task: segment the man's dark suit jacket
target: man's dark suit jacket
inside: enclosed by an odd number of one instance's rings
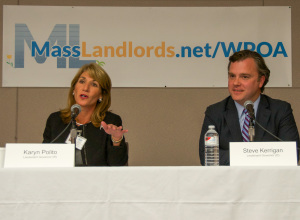
[[[230,165],[229,156],[229,142],[242,142],[243,140],[240,127],[238,113],[233,99],[230,96],[222,101],[208,107],[206,111],[199,142],[199,151],[201,164],[204,165],[205,157],[204,136],[208,129],[208,125],[214,125],[219,135],[219,141],[220,165]],[[296,141],[298,150],[299,135],[290,104],[284,101],[273,99],[265,95],[261,95],[260,103],[259,103],[256,115],[256,120],[266,129],[284,141]],[[277,141],[277,139],[273,137],[262,129],[256,124],[255,127],[255,136],[254,141]]]

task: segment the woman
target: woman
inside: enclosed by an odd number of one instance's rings
[[[95,63],[90,63],[81,67],[71,83],[68,98],[68,107],[58,112],[53,113],[49,116],[43,136],[44,138],[43,143],[68,143],[71,127],[71,107],[75,104],[80,105],[81,111],[75,119],[78,134],[77,139],[86,140],[80,151],[76,150],[81,155],[80,162],[76,159],[76,165],[91,166],[119,166],[126,165],[128,159],[127,148],[123,134],[129,131],[122,129],[122,120],[119,116],[108,111],[111,104],[111,80],[105,70]]]

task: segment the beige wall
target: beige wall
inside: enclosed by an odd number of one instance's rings
[[[112,88],[112,105],[111,109],[122,117],[125,128],[130,130],[126,137],[130,145],[129,156],[129,165],[136,166],[151,166],[155,165],[168,166],[181,166],[200,165],[198,153],[198,142],[205,110],[208,105],[219,101],[228,95],[227,88]],[[0,116],[0,146],[5,146],[5,143],[38,143],[42,141],[42,136],[46,120],[50,113],[65,107],[68,88],[6,88],[0,87],[0,101],[1,105]],[[300,41],[300,1],[296,0],[204,0],[99,0],[47,0],[1,0],[1,5],[34,5],[99,6],[226,6],[292,6],[292,22],[293,88],[266,88],[265,93],[275,98],[286,100],[292,104],[297,124],[300,128]],[[3,7],[1,13],[1,32],[0,37],[2,42]],[[0,85],[2,85],[2,61],[1,64],[1,72]],[[2,44],[1,45],[1,55],[2,59]],[[223,73],[226,74],[226,68]]]

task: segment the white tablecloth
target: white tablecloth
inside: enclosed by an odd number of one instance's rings
[[[0,169],[0,220],[24,219],[33,220],[60,219],[81,220],[85,219],[118,220],[165,220],[234,219],[252,220],[263,219],[283,219],[287,220],[300,219],[300,167],[114,167],[110,168],[104,167],[91,167],[89,168],[30,168],[22,169],[4,168]]]

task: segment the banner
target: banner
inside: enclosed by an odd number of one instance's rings
[[[237,51],[245,49],[255,50],[263,56],[271,71],[269,87],[292,87],[291,48],[291,8],[286,6],[282,7],[113,7],[81,7],[59,6],[4,6],[3,31],[3,78],[2,82],[4,87],[69,87],[73,77],[81,66],[86,63],[95,62],[102,66],[110,75],[114,87],[227,87],[227,73],[228,57]]]

